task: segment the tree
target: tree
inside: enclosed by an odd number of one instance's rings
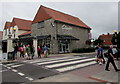
[[[111,40],[113,45],[116,45],[117,43],[117,41],[118,35],[116,31],[113,35],[112,40]]]
[[[100,39],[96,39],[93,44],[96,45],[102,45],[103,42],[104,41]]]

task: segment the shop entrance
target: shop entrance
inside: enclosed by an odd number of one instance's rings
[[[67,41],[61,41],[59,44],[59,53],[68,53],[69,51],[69,42]]]

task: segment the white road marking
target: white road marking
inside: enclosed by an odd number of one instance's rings
[[[17,70],[13,69],[11,70],[14,72],[19,72]]]
[[[30,77],[24,77],[31,81],[33,80],[35,80]]]
[[[9,70],[1,70],[0,72],[4,72]]]
[[[37,65],[47,64],[52,63],[58,62],[71,61],[73,60],[86,58],[87,57],[83,57],[79,58],[72,58],[68,59],[58,60],[47,62],[37,63]]]
[[[13,68],[18,67],[23,65],[24,64],[20,64],[18,65],[10,66]]]
[[[97,62],[93,61],[91,62],[80,64],[75,65],[62,68],[56,69],[56,70],[60,72],[64,72],[67,71],[72,70],[83,67],[94,64],[97,64],[95,63]]]
[[[9,69],[11,69],[11,67],[6,67]]]
[[[19,72],[18,74],[22,76],[26,75],[24,74]]]
[[[15,64],[17,63],[13,63],[9,64],[6,64],[6,66],[10,66]]]
[[[49,59],[51,58],[46,59],[42,59],[41,61],[41,59],[29,62],[30,63],[43,62],[49,61],[53,61],[57,60],[55,61],[59,60],[72,59],[74,58],[70,57],[63,57],[61,58],[53,58]]]
[[[45,67],[49,68],[60,67],[61,66],[73,64],[80,63],[87,61],[91,61],[97,59],[95,58],[88,58],[90,59],[86,59],[74,61],[62,63],[49,65],[45,66]]]

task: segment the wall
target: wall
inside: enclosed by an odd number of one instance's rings
[[[45,21],[44,24],[44,28],[40,28],[38,27],[38,23],[32,24],[32,36],[38,35],[37,36],[51,35],[51,39],[50,43],[51,45],[50,44],[51,48],[50,46],[50,52],[53,53],[58,53],[58,43],[56,39],[57,39],[56,34],[56,27],[55,23],[53,27],[52,25],[50,24],[55,22],[54,21],[53,19],[49,19]]]
[[[59,22],[56,22],[57,26],[57,33],[60,35],[69,35],[74,37],[78,39],[81,39],[76,41],[71,41],[70,46],[70,51],[71,51],[76,48],[80,48],[87,47],[86,43],[85,45],[86,40],[88,40],[88,32],[89,34],[90,30],[86,29],[71,25]],[[64,28],[62,27],[65,26]]]

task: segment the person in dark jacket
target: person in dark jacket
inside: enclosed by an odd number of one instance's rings
[[[13,60],[16,59],[17,59],[17,55],[18,49],[18,45],[19,44],[15,43],[14,48],[14,52],[13,53],[14,57]]]
[[[111,71],[109,69],[109,65],[111,62],[116,72],[119,71],[120,71],[118,68],[117,70],[117,68],[114,61],[113,50],[112,52],[113,45],[110,45],[110,48],[108,50],[108,59],[105,69],[107,71]]]

